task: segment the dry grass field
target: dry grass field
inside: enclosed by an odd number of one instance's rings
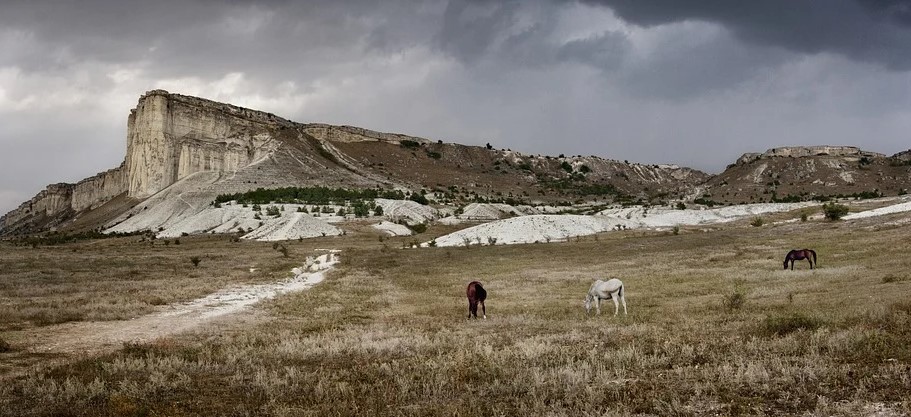
[[[224,237],[182,238],[181,245],[141,242],[135,237],[32,248],[0,244],[0,327],[12,350],[0,354],[5,366],[0,387],[0,414],[13,416],[346,415],[539,415],[568,416],[623,415],[909,415],[911,403],[911,224],[884,225],[885,218],[860,222],[802,222],[752,227],[745,221],[710,230],[683,228],[678,236],[667,232],[623,231],[560,243],[492,247],[400,249],[407,238],[381,240],[366,227],[353,229],[344,237],[287,242],[291,255],[287,259],[266,243],[233,243]],[[195,298],[231,284],[279,280],[316,248],[343,248],[342,263],[317,287],[262,303],[255,308],[264,317],[256,322],[228,321],[146,343],[129,343],[107,352],[43,355],[29,345],[29,333],[70,321],[125,319],[151,312],[159,305]],[[618,276],[625,282],[630,315],[614,317],[610,301],[601,316],[586,316],[581,302],[593,279]],[[483,282],[489,293],[486,320],[466,320],[465,285],[474,278]],[[810,247],[818,251],[820,269],[810,271],[805,261],[790,271],[782,270],[782,258],[789,248]],[[188,261],[191,255],[203,258],[197,268]]]

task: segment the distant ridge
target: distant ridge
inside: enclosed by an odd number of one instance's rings
[[[463,145],[349,126],[297,123],[270,113],[154,89],[142,95],[127,118],[127,152],[122,164],[74,184],[55,183],[0,218],[0,236],[55,230],[107,228],[131,216],[157,209],[185,215],[211,203],[217,195],[263,188],[323,186],[349,188],[383,188],[426,194],[434,204],[462,205],[475,201],[539,204],[621,203],[666,204],[671,201],[731,203],[769,201],[787,196],[805,197],[870,192],[897,194],[911,188],[908,162],[911,150],[891,157],[849,146],[782,147],[744,155],[715,177],[687,167],[633,163],[592,156],[552,156],[528,155],[507,149]]]

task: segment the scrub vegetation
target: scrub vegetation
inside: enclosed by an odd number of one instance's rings
[[[366,227],[349,231],[346,236],[287,243],[294,257],[277,257],[267,243],[232,243],[224,238],[185,238],[179,247],[117,245],[114,239],[48,247],[2,247],[0,281],[4,309],[0,325],[26,335],[30,328],[68,320],[115,320],[145,313],[155,305],[198,296],[233,282],[274,280],[295,263],[294,256],[328,245],[342,249],[341,262],[318,286],[255,306],[264,317],[255,323],[230,322],[146,343],[132,343],[98,354],[68,353],[54,366],[6,369],[0,389],[0,415],[60,415],[449,415],[899,415],[911,413],[907,392],[911,392],[911,261],[904,252],[911,244],[910,225],[862,227],[850,222],[807,221],[750,228],[746,221],[717,229],[693,230],[674,236],[663,232],[617,231],[559,243],[459,248],[396,249],[409,237],[380,240]],[[625,281],[629,316],[586,316],[581,302],[592,280],[611,276]],[[487,320],[466,320],[465,284],[479,279],[488,291]],[[795,246],[813,247],[819,254],[819,269],[781,270],[783,255]],[[35,352],[24,337],[4,337],[11,346],[0,358]],[[193,253],[205,259],[196,269],[185,260]],[[247,271],[251,262],[263,269],[258,275]],[[432,226],[427,239],[442,233]]]

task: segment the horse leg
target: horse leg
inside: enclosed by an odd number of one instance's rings
[[[470,299],[469,304],[469,311],[468,316],[469,320],[472,316],[473,313],[476,319],[477,318],[476,314],[477,308],[477,302],[475,301],[471,301]]]
[[[599,315],[601,314],[600,305],[601,301],[600,297],[595,297],[596,307],[597,315]]]
[[[811,270],[814,269],[814,266],[812,261],[810,257],[808,255],[807,259],[810,265],[810,268]]]
[[[616,316],[617,315],[619,310],[619,306],[617,298],[620,296],[618,295],[616,296],[612,296],[612,300],[615,306],[615,312],[614,316]]]
[[[790,261],[791,270],[793,271],[794,267],[794,264],[795,262],[792,258]]]
[[[627,315],[627,308],[625,300],[625,296],[621,294],[620,297],[620,301],[622,304],[624,308],[624,315]]]
[[[485,302],[482,300],[481,299],[480,303],[482,310],[483,318],[486,319],[486,309]]]

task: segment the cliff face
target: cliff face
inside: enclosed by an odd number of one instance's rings
[[[235,171],[273,152],[278,145],[273,137],[275,131],[292,126],[293,123],[270,114],[193,97],[171,94],[162,90],[154,90],[143,95],[129,116],[127,126],[127,153],[124,161],[119,167],[103,172],[74,184],[53,184],[14,210],[0,218],[0,234],[29,229],[45,229],[62,222],[74,213],[95,208],[123,193],[136,200],[145,199],[187,176],[200,171]]]
[[[278,144],[274,139],[274,132],[279,129],[291,127],[293,123],[270,114],[197,98],[168,93],[162,90],[154,90],[143,96],[137,106],[131,113],[128,124],[128,144],[126,166],[128,174],[128,195],[134,198],[145,199],[190,174],[205,171],[235,171],[273,152]]]

